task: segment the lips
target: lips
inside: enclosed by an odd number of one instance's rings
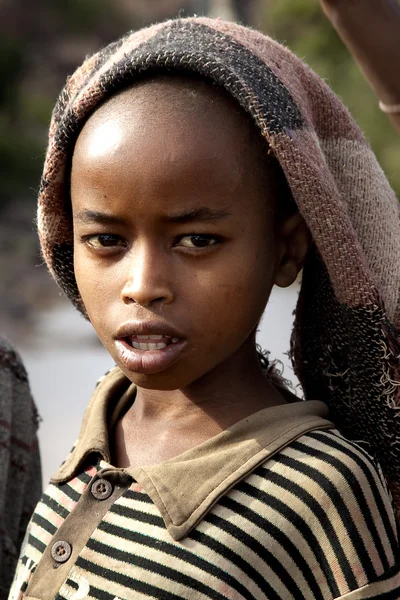
[[[114,339],[114,343],[121,363],[132,372],[146,374],[155,374],[167,369],[178,360],[187,342],[182,334],[169,324],[159,321],[132,321],[122,325],[118,330]]]
[[[170,338],[184,339],[185,336],[174,327],[167,323],[159,320],[137,321],[132,320],[121,325],[116,332],[115,339],[119,339],[131,337],[144,336],[148,337],[154,335],[161,335]]]

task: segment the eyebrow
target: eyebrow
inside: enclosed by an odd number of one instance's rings
[[[184,224],[196,221],[207,222],[218,220],[227,217],[231,214],[228,209],[213,210],[207,207],[198,208],[164,216],[161,221],[168,223],[173,223]],[[110,214],[92,210],[84,209],[75,215],[75,220],[82,224],[97,223],[105,225],[117,225],[126,224],[126,221],[122,218]]]
[[[83,224],[87,224],[95,222],[100,224],[109,225],[121,224],[125,224],[127,222],[125,220],[119,217],[98,211],[84,209],[75,215],[75,220]]]
[[[197,221],[205,222],[219,220],[223,218],[227,217],[231,214],[228,209],[213,210],[207,207],[203,207],[180,212],[175,214],[167,215],[161,219],[165,222],[170,223],[178,223],[183,224],[192,222]]]

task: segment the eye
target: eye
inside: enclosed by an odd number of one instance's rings
[[[220,242],[219,238],[211,235],[201,234],[187,234],[189,235],[182,236],[179,240],[178,246],[191,249],[200,248],[207,248],[214,245],[218,244]]]
[[[96,234],[98,235],[83,236],[82,241],[91,249],[97,251],[108,251],[123,248],[127,246],[127,242],[124,239],[117,235],[109,234]]]

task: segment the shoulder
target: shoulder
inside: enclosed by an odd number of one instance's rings
[[[390,496],[378,466],[363,447],[344,438],[338,431],[331,429],[320,429],[306,433],[290,443],[259,466],[231,493],[240,508],[242,516],[261,524],[258,535],[266,548],[271,547],[271,536],[275,555],[304,590],[308,590],[304,597],[342,598],[364,588],[366,593],[378,582],[394,574],[395,580],[389,583],[397,587],[400,582],[398,570],[399,550],[395,520]],[[355,595],[354,600],[370,596]],[[307,586],[302,579],[306,574]]]
[[[336,508],[341,507],[344,512],[357,510],[366,515],[373,513],[377,510],[390,516],[390,530],[396,530],[394,514],[390,495],[385,481],[378,464],[369,452],[367,445],[348,440],[335,429],[312,431],[302,436],[283,449],[276,458],[275,470],[277,464],[293,476],[296,472],[296,479],[303,488],[305,492],[313,490],[326,499],[330,499]]]
[[[308,432],[290,443],[256,469],[251,476],[256,487],[280,499],[298,516],[312,523],[313,527],[322,526],[328,530],[335,529],[335,534],[342,536],[345,544],[355,543],[353,550],[361,551],[366,541],[382,549],[383,545],[387,545],[387,551],[393,559],[398,556],[397,528],[391,497],[385,480],[378,465],[365,447],[347,439],[334,429],[321,429]]]
[[[360,586],[375,580],[393,567],[399,559],[399,551],[396,522],[391,499],[386,483],[381,473],[379,466],[363,445],[348,440],[336,430],[318,430],[307,433],[286,447],[276,458],[276,463],[270,467],[277,471],[295,487],[299,501],[296,508],[309,520],[311,510],[314,527],[327,534],[327,549],[337,557],[340,566],[355,574]]]
[[[399,580],[398,570],[399,550],[395,517],[390,496],[378,465],[363,446],[348,440],[337,431],[320,429],[309,432],[292,442],[254,471],[251,483],[259,489],[261,493],[270,498],[269,503],[274,509],[273,523],[278,524],[290,543],[296,543],[303,557],[308,556],[313,571],[320,572],[321,577],[331,589],[333,598],[340,597],[377,581],[396,570],[396,580]]]
[[[337,488],[342,494],[347,490],[367,493],[379,491],[381,495],[388,497],[387,487],[379,466],[370,452],[367,444],[348,440],[335,429],[312,431],[302,436],[284,449],[281,457],[285,463],[296,465],[299,472],[312,479],[327,490]]]

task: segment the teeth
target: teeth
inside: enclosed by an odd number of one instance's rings
[[[168,337],[170,336],[165,336],[161,334],[153,334],[151,335],[136,335],[135,337],[140,340],[149,340],[147,339],[156,340],[160,340],[164,337]]]
[[[132,345],[135,349],[146,350],[157,350],[165,348],[168,344],[160,343],[142,343],[134,341],[132,341]]]
[[[180,339],[176,337],[171,338],[170,336],[159,334],[149,334],[147,335],[139,335],[131,336],[130,340],[132,347],[142,350],[158,350],[166,347],[170,343],[177,343]],[[161,342],[161,340],[166,340],[168,343]]]

